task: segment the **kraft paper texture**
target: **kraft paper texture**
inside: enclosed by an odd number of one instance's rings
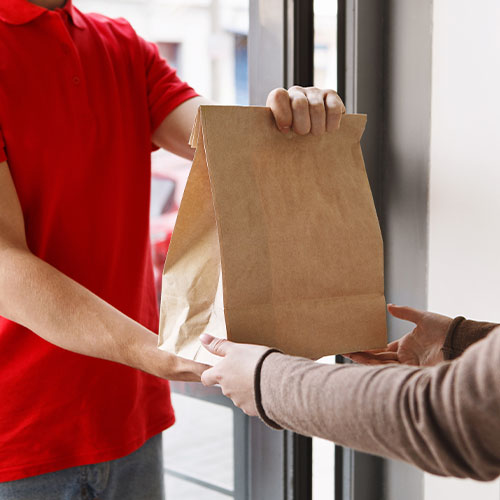
[[[344,115],[339,130],[319,136],[284,135],[277,130],[270,109],[261,107],[200,106],[189,143],[196,151],[164,268],[160,324],[159,347],[190,359],[212,361],[197,338],[204,332],[235,341],[276,347],[286,353],[316,359],[324,356],[387,346],[385,309],[382,238],[362,156],[360,141],[367,120],[365,115]]]

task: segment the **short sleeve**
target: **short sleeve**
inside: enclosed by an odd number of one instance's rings
[[[141,38],[139,38],[143,51],[146,68],[146,73],[149,109],[150,113],[151,130],[155,131],[167,115],[183,102],[198,95],[189,85],[181,80],[174,69],[168,65],[167,61],[160,56],[158,48],[155,44],[147,42]]]
[[[3,136],[1,128],[0,129],[0,163],[7,161],[6,148],[5,142]]]

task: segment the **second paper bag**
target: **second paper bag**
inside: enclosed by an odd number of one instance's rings
[[[317,358],[328,355],[382,347],[386,346],[386,333],[382,239],[359,143],[367,120],[364,115],[344,115],[339,130],[318,136],[285,135],[278,131],[270,109],[261,107],[201,106],[189,141],[196,151],[168,253],[163,276],[159,347],[190,359],[207,360],[198,337],[203,332],[241,342],[273,346],[289,354]]]

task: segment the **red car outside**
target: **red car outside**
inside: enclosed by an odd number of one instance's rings
[[[177,215],[190,168],[191,162],[164,151],[153,154],[152,161],[151,198],[150,209],[150,233],[155,280],[155,285],[158,298],[160,298],[163,267],[172,235]]]

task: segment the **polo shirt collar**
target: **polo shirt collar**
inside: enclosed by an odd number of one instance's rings
[[[0,20],[13,25],[21,25],[26,24],[46,13],[48,9],[39,6],[32,3],[27,0],[0,0]],[[81,14],[72,4],[72,0],[67,0],[62,10],[66,11],[75,26],[81,29],[85,27]]]

